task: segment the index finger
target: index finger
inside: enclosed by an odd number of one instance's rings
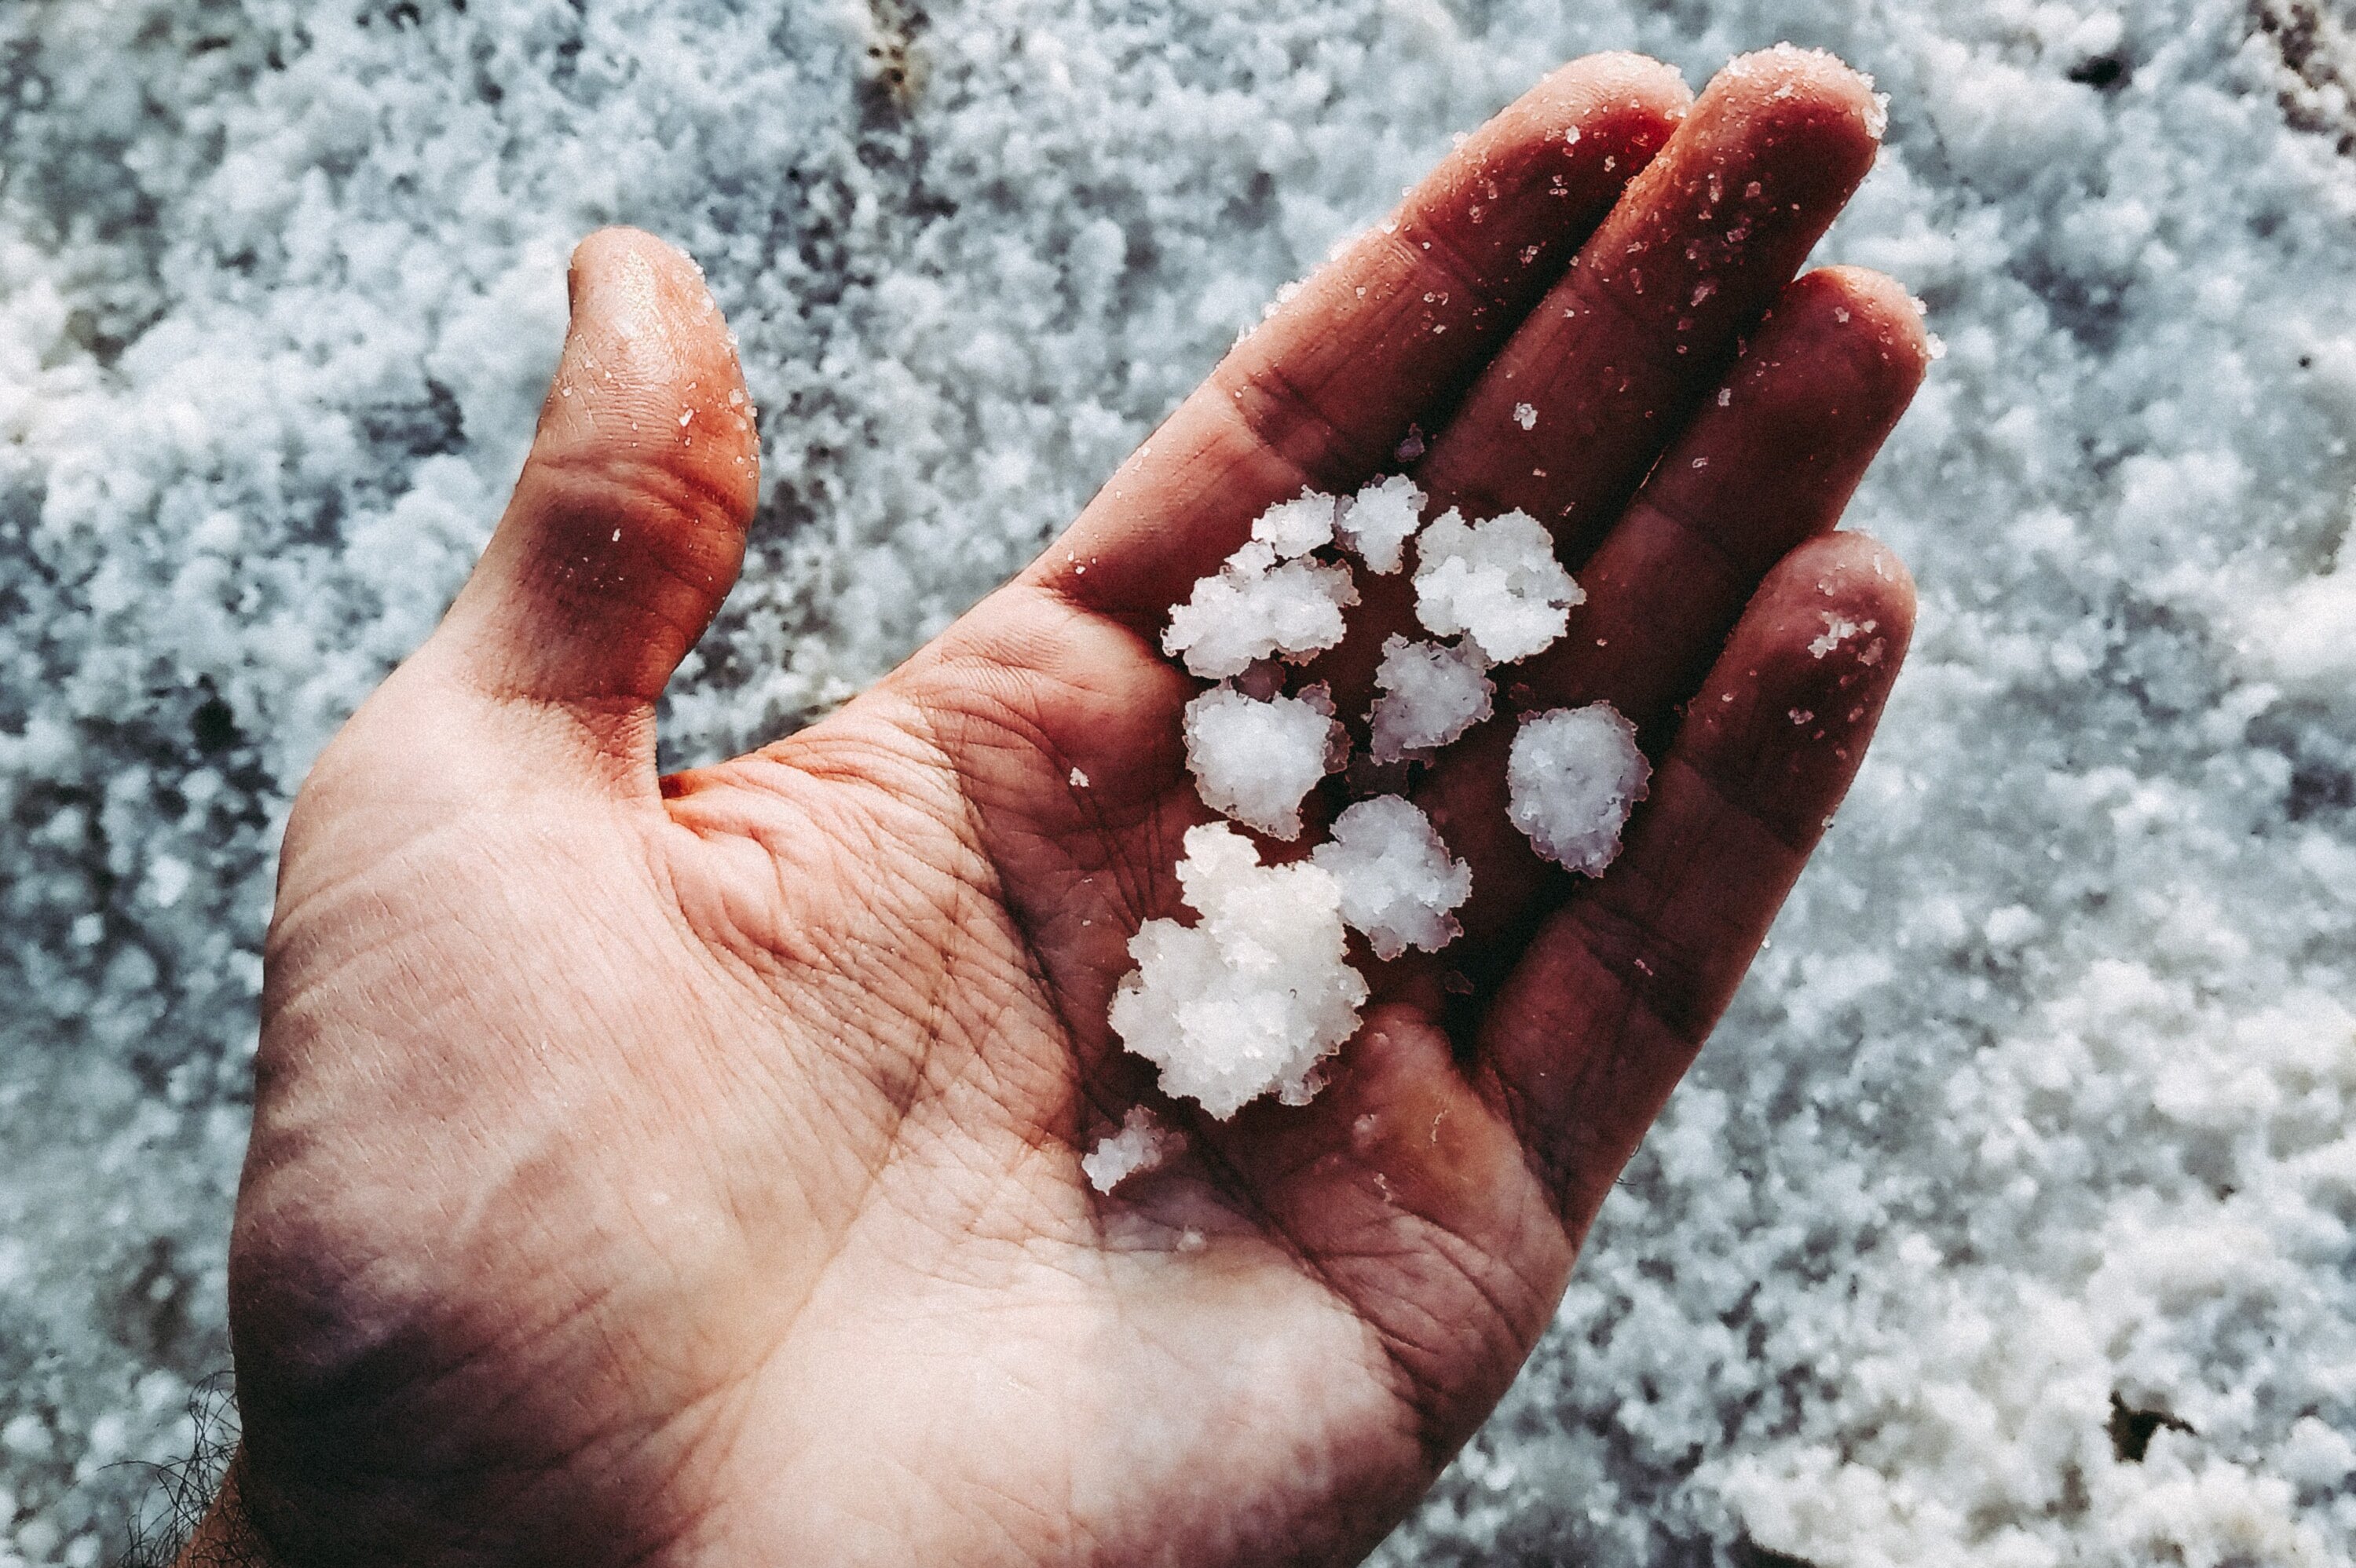
[[[1086,607],[1151,631],[1194,580],[1215,571],[1264,510],[1309,488],[1344,491],[1387,466],[1412,425],[1433,431],[1674,130],[1691,96],[1672,69],[1635,55],[1603,55],[1566,65],[1483,126],[1406,197],[1395,213],[1313,274],[1235,349],[1127,463],[1031,571],[1033,580]]]

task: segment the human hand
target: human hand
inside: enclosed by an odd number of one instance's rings
[[[1665,68],[1621,56],[1566,67],[1483,129],[1230,355],[1042,559],[877,687],[823,722],[735,762],[657,781],[654,702],[734,580],[755,495],[755,439],[723,325],[689,264],[643,235],[600,234],[575,259],[573,330],[517,497],[450,615],[321,757],[288,825],[230,1289],[245,1448],[212,1538],[284,1563],[1344,1563],[1378,1541],[1495,1402],[1547,1321],[1595,1207],[1725,1004],[1858,762],[1909,634],[1912,590],[1886,552],[1832,526],[1924,366],[1916,314],[1887,279],[1844,270],[1789,280],[1874,155],[1866,87],[1820,56],[1739,61],[1694,106]],[[1306,1108],[1258,1104],[1222,1125],[1163,1105],[1192,1139],[1175,1165],[1099,1197],[1079,1157],[1153,1086],[1104,1021],[1141,922],[1176,913],[1179,836],[1206,817],[1183,766],[1177,713],[1196,688],[1158,651],[1166,613],[1275,501],[1387,469],[1410,426],[1435,432],[1413,473],[1436,503],[1541,517],[1590,594],[1564,643],[1506,676],[1499,719],[1463,741],[1415,791],[1475,878],[1462,941],[1440,957],[1376,967],[1364,1028]],[[1535,859],[1502,811],[1510,713],[1604,699],[1637,720],[1656,768],[1610,873],[1578,885]],[[1408,624],[1401,579],[1365,579],[1351,639],[1312,672],[1362,712],[1382,634]]]

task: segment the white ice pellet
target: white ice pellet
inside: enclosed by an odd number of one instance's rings
[[[1646,797],[1651,768],[1637,742],[1634,725],[1606,701],[1573,709],[1555,709],[1526,720],[1515,738],[1507,762],[1508,816],[1543,857],[1575,871],[1599,876],[1619,854],[1621,831],[1635,804]]]
[[[1280,560],[1291,560],[1333,542],[1338,498],[1312,490],[1292,500],[1280,503],[1262,514],[1253,526],[1252,539],[1268,544]]]
[[[1139,1105],[1129,1108],[1120,1128],[1100,1139],[1080,1162],[1084,1175],[1097,1192],[1108,1194],[1127,1178],[1157,1169],[1185,1150],[1187,1141],[1183,1131],[1166,1126],[1148,1107]]]
[[[1312,686],[1299,697],[1276,696],[1262,701],[1224,684],[1194,698],[1183,712],[1183,731],[1189,764],[1204,803],[1257,830],[1280,839],[1292,840],[1301,833],[1300,805],[1306,794],[1346,759],[1346,731],[1333,717],[1333,706],[1324,686]]]
[[[1469,526],[1453,507],[1426,528],[1418,539],[1418,563],[1414,579],[1419,621],[1439,636],[1469,635],[1491,663],[1509,663],[1537,654],[1565,633],[1569,609],[1583,602],[1586,594],[1555,558],[1550,537],[1540,523],[1519,510]]]
[[[1452,742],[1472,726],[1491,716],[1494,688],[1479,649],[1464,640],[1452,645],[1411,640],[1396,634],[1386,639],[1375,679],[1381,690],[1370,711],[1370,754],[1376,763],[1390,763]]]
[[[1471,868],[1451,857],[1441,837],[1422,810],[1400,795],[1381,795],[1351,805],[1333,823],[1331,840],[1315,849],[1311,860],[1333,877],[1340,892],[1342,919],[1366,936],[1376,957],[1387,961],[1398,957],[1409,946],[1435,952],[1461,935],[1462,927],[1452,913],[1470,896]]]
[[[1198,1101],[1211,1115],[1223,1119],[1270,1090],[1296,1099],[1311,1091],[1313,1069],[1354,1034],[1368,990],[1348,962],[1338,887],[1333,875],[1311,862],[1263,867],[1252,844],[1222,822],[1189,829],[1177,871],[1184,901],[1202,917],[1194,927],[1171,920],[1148,920],[1129,946],[1139,966],[1121,981],[1110,1008],[1110,1025],[1129,1050],[1158,1065],[1164,1092]]]
[[[1341,611],[1359,602],[1347,568],[1307,560],[1278,561],[1273,545],[1257,539],[1239,549],[1215,575],[1199,580],[1188,603],[1174,608],[1162,641],[1165,652],[1182,657],[1189,672],[1202,678],[1225,678],[1240,673],[1254,661],[1277,655],[1297,661],[1341,643],[1344,628]]]
[[[1404,475],[1395,475],[1368,484],[1342,504],[1335,529],[1342,545],[1360,557],[1370,571],[1384,576],[1398,571],[1403,564],[1405,544],[1419,527],[1427,496]]]

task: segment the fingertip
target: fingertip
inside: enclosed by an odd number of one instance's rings
[[[1903,656],[1913,627],[1917,605],[1917,588],[1908,567],[1895,550],[1869,533],[1843,529],[1813,539],[1787,558],[1784,567],[1798,582],[1807,586],[1818,600],[1850,615],[1877,618],[1889,657],[1865,660],[1868,668],[1879,663],[1888,679]]]
[[[698,318],[714,308],[701,270],[688,255],[648,231],[616,225],[592,232],[574,246],[568,270],[568,292],[574,330],[602,322],[616,333],[656,332],[683,343],[692,340]]]
[[[1773,497],[1758,535],[1770,552],[1754,563],[1761,572],[1800,538],[1833,528],[1847,500],[1922,382],[1931,357],[1920,308],[1892,279],[1863,268],[1830,267],[1805,274],[1784,287],[1720,387],[1714,408],[1706,403],[1684,444],[1709,459],[1708,472],[1687,473],[1674,459],[1656,480],[1663,504],[1701,516],[1697,492],[1710,495],[1709,509],[1721,517],[1745,515],[1744,493],[1717,489],[1724,464],[1740,473],[1780,475],[1781,482],[1748,493],[1763,503]]]
[[[1714,77],[1703,95],[1704,100],[1752,120],[1798,132],[1819,132],[1826,136],[1828,145],[1841,145],[1861,155],[1869,165],[1887,126],[1886,97],[1877,92],[1872,80],[1827,51],[1783,43],[1736,57]]]
[[[1657,59],[1632,51],[1605,51],[1571,60],[1551,71],[1523,101],[1535,114],[1551,112],[1563,125],[1574,123],[1574,117],[1607,113],[1614,108],[1667,123],[1682,119],[1694,101],[1694,91],[1677,69]]]
[[[1814,538],[1792,550],[1762,584],[1690,711],[1677,747],[1724,795],[1794,848],[1805,849],[1820,836],[1863,757],[1911,640],[1917,602],[1912,579],[1893,551],[1863,533],[1837,532]]]
[[[542,550],[583,565],[616,555],[646,563],[654,572],[635,574],[645,588],[665,576],[714,604],[733,581],[759,488],[757,412],[745,388],[734,337],[701,268],[684,251],[643,230],[614,226],[590,234],[575,248],[569,273],[572,315],[566,344],[513,509]],[[697,631],[710,606],[684,606]]]
[[[596,286],[626,274],[635,261],[649,271],[661,269],[670,261],[672,248],[648,231],[626,226],[611,226],[593,231],[577,241],[569,260],[567,279],[569,305],[577,319],[586,297]]]
[[[1910,639],[1917,610],[1918,592],[1910,570],[1897,552],[1874,536],[1858,531],[1845,531],[1819,541],[1845,581],[1854,583],[1887,612],[1899,637]]]
[[[1747,648],[1761,666],[1762,687],[1779,687],[1787,693],[1868,686],[1888,687],[1912,637],[1917,594],[1910,571],[1893,550],[1868,534],[1844,530],[1817,535],[1794,548],[1771,571],[1752,598],[1729,653]]]
[[[1619,185],[1634,176],[1666,143],[1693,103],[1693,91],[1675,69],[1643,55],[1618,52],[1577,59],[1552,72],[1491,124],[1494,137],[1534,151],[1552,144],[1557,153],[1617,176]]]
[[[578,241],[569,261],[568,283],[576,313],[584,300],[600,298],[609,291],[645,290],[650,302],[659,295],[668,306],[708,293],[701,267],[687,253],[648,230],[616,224],[593,231]]]
[[[1782,291],[1737,361],[1647,481],[1638,505],[1665,513],[1740,570],[1745,592],[1803,539],[1830,531],[1922,381],[1929,353],[1917,308],[1892,280],[1859,268],[1827,268],[1795,280]]]
[[[1724,213],[1738,229],[1755,222],[1791,227],[1778,213],[1801,219],[1795,231],[1811,242],[1862,179],[1877,158],[1885,113],[1869,80],[1827,53],[1783,46],[1738,58],[1712,78],[1697,97],[1678,134],[1690,155],[1665,158],[1654,166],[1674,168],[1680,186],[1708,192],[1705,206]]]
[[[1840,355],[1848,368],[1848,381],[1881,401],[1894,401],[1901,409],[1922,381],[1932,358],[1923,305],[1893,278],[1871,269],[1837,264],[1810,272],[1792,283],[1775,306],[1774,319],[1789,321]]]
[[[1485,231],[1491,208],[1517,195],[1542,198],[1536,207],[1538,252],[1524,251],[1505,276],[1520,275],[1563,240],[1574,243],[1670,139],[1692,101],[1691,91],[1674,69],[1639,54],[1617,53],[1582,58],[1557,69],[1471,134],[1439,168],[1427,192],[1449,191],[1445,204],[1408,202],[1406,209],[1419,217],[1457,210],[1462,220],[1446,224],[1455,243],[1499,268]],[[1560,262],[1558,257],[1543,268],[1549,275]],[[1465,199],[1467,188],[1483,193]]]
[[[619,426],[641,453],[659,443],[663,462],[717,501],[728,525],[741,531],[752,513],[760,481],[756,411],[744,384],[734,338],[699,265],[685,252],[643,229],[611,226],[585,237],[573,251],[568,275],[572,316],[565,351],[543,418],[539,445],[556,450],[570,443],[610,443]]]

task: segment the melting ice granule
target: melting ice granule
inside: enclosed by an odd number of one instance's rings
[[[1189,764],[1205,804],[1259,831],[1289,841],[1301,832],[1300,804],[1310,789],[1346,760],[1346,732],[1333,717],[1333,707],[1323,685],[1311,687],[1298,698],[1280,696],[1261,701],[1224,684],[1194,699],[1184,709],[1183,731]]]
[[[1491,714],[1494,688],[1479,649],[1466,641],[1450,645],[1411,640],[1396,634],[1386,639],[1375,680],[1381,690],[1370,711],[1370,754],[1376,763],[1393,763],[1408,754],[1446,745]]]
[[[1119,1129],[1103,1138],[1080,1160],[1084,1176],[1097,1191],[1108,1194],[1128,1177],[1155,1170],[1185,1150],[1186,1141],[1183,1132],[1165,1126],[1145,1105],[1130,1106]]]
[[[1177,871],[1185,902],[1202,917],[1192,928],[1172,920],[1148,920],[1129,946],[1140,967],[1123,979],[1111,1004],[1110,1023],[1128,1049],[1158,1065],[1164,1092],[1194,1099],[1221,1119],[1270,1090],[1305,1093],[1316,1065],[1354,1034],[1367,991],[1364,980],[1347,962],[1339,889],[1333,875],[1311,862],[1263,868],[1251,843],[1221,822],[1191,828]]]
[[[1637,743],[1634,725],[1606,701],[1574,709],[1557,709],[1526,720],[1513,742],[1508,762],[1509,817],[1542,856],[1575,871],[1599,876],[1619,854],[1621,831],[1635,804],[1646,797],[1651,768]]]
[[[1564,635],[1569,609],[1584,601],[1585,593],[1554,557],[1551,540],[1542,524],[1519,510],[1469,526],[1452,507],[1419,535],[1415,583],[1418,618],[1427,629],[1443,637],[1467,634],[1492,663],[1510,663],[1534,655]]]
[[[1387,961],[1398,957],[1409,945],[1435,952],[1462,933],[1452,912],[1465,901],[1471,891],[1471,868],[1451,857],[1445,843],[1422,809],[1399,795],[1382,795],[1354,804],[1334,821],[1331,840],[1312,852],[1312,862],[1332,874],[1339,890],[1343,921],[1365,934],[1377,958]]]
[[[1341,643],[1344,629],[1342,610],[1359,602],[1347,568],[1302,559],[1279,562],[1274,546],[1258,539],[1239,549],[1215,575],[1199,580],[1188,603],[1175,608],[1162,640],[1165,653],[1182,657],[1189,672],[1202,678],[1223,678],[1239,674],[1255,660],[1278,654],[1297,661]]]
[[[1373,572],[1386,575],[1398,571],[1403,563],[1405,544],[1419,526],[1427,497],[1408,477],[1396,475],[1367,484],[1353,497],[1342,503],[1335,530],[1343,546],[1359,556]]]

